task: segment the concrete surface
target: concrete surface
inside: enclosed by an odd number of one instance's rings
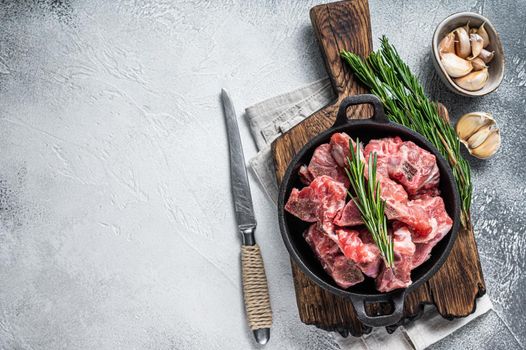
[[[307,14],[316,1],[62,1],[4,1],[0,7],[0,276],[0,349],[246,349],[254,346],[243,317],[239,280],[239,241],[235,230],[229,186],[226,136],[218,96],[221,87],[229,88],[238,109],[324,76],[324,70]],[[469,348],[485,349],[522,347],[526,340],[525,298],[526,294],[526,221],[523,202],[526,191],[524,116],[526,76],[524,1],[370,1],[374,37],[387,34],[414,70],[419,73],[432,97],[447,104],[454,118],[473,109],[493,112],[503,132],[503,147],[496,157],[486,162],[471,161],[475,186],[473,216],[488,290],[497,310],[436,345],[436,349]],[[471,100],[448,93],[433,70],[429,55],[432,32],[437,23],[449,13],[470,9],[488,16],[500,31],[506,54],[506,75],[500,90],[486,97]],[[271,342],[265,349],[337,349],[329,334],[301,324],[297,314],[288,257],[279,235],[274,208],[253,180],[253,192],[259,224],[258,236],[266,263],[275,318]],[[240,122],[247,158],[256,153],[245,122]]]

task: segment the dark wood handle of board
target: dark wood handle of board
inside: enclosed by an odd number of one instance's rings
[[[315,6],[310,11],[310,18],[321,49],[321,52],[325,62],[326,68],[335,90],[340,98],[351,94],[351,92],[356,90],[357,81],[352,79],[352,73],[341,58],[339,53],[343,50],[347,50],[355,53],[363,57],[368,56],[372,49],[371,28],[368,3],[367,0],[351,0]]]

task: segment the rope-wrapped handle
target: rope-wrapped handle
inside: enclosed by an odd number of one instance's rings
[[[251,246],[247,245],[241,245],[242,274],[243,290],[246,313],[250,329],[255,330],[265,328],[270,328],[272,324],[272,314],[266,275],[259,246],[256,244]]]

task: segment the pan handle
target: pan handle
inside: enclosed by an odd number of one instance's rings
[[[369,94],[363,94],[359,95],[352,95],[344,98],[340,104],[335,123],[334,123],[333,127],[344,125],[352,121],[347,118],[347,108],[353,105],[366,104],[372,104],[374,111],[373,116],[370,118],[374,121],[383,123],[387,123],[388,119],[386,118],[382,103],[375,95]]]
[[[358,319],[364,324],[371,327],[384,327],[393,325],[399,322],[402,318],[404,314],[404,302],[406,291],[404,288],[391,294],[372,297],[353,295],[350,298],[356,312]],[[393,313],[386,315],[370,316],[366,314],[365,305],[372,302],[392,302],[393,306]]]

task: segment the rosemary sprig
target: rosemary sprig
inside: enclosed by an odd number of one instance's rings
[[[469,164],[462,156],[460,152],[460,142],[454,130],[449,123],[439,116],[436,104],[429,100],[425,95],[423,88],[416,77],[400,57],[398,53],[384,35],[381,40],[381,48],[376,52],[371,53],[368,58],[364,59],[353,53],[342,50],[341,55],[349,64],[357,77],[383,102],[387,116],[391,120],[412,129],[421,134],[435,146],[451,165],[460,195],[462,204],[462,211],[461,220],[465,228],[469,222],[472,191],[471,177]]]
[[[349,195],[357,206],[361,214],[362,219],[372,236],[375,243],[379,249],[382,256],[385,262],[386,266],[393,267],[394,261],[393,238],[388,234],[386,217],[384,213],[385,209],[385,201],[380,198],[381,189],[376,177],[377,160],[377,156],[375,152],[369,157],[367,182],[365,175],[365,163],[360,160],[360,142],[358,138],[356,141],[356,153],[350,142],[350,150],[351,158],[347,157],[347,161],[349,167],[345,169],[353,190],[356,196],[354,197],[349,191]]]

